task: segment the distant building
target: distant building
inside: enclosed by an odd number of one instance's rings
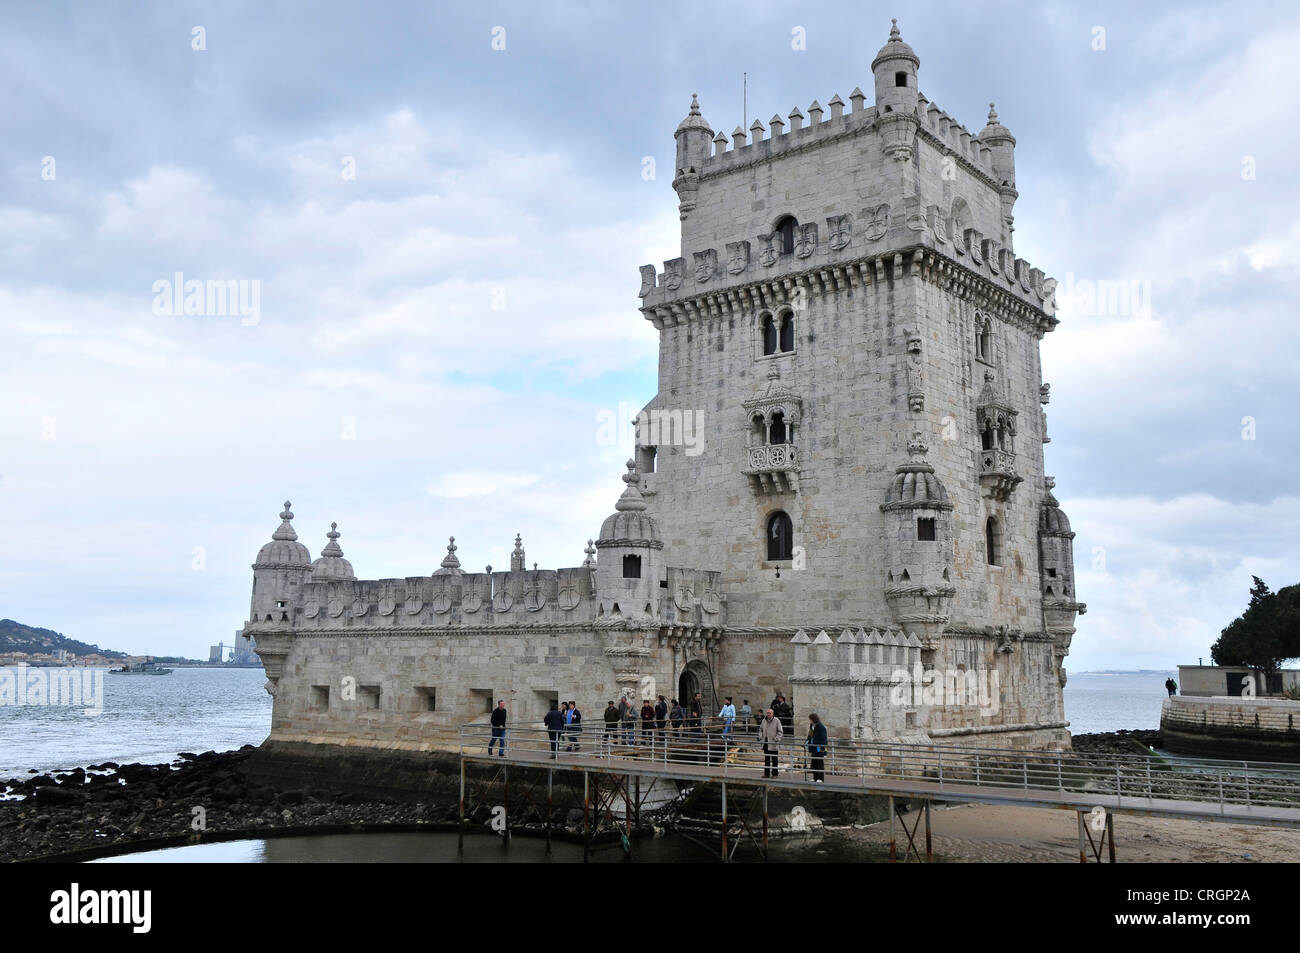
[[[220,643],[210,647],[209,660],[210,663],[221,664],[224,660],[224,643]]]
[[[1253,678],[1254,695],[1276,695],[1300,683],[1300,669],[1282,669],[1271,674],[1266,687],[1264,674],[1261,669],[1246,666],[1180,665],[1178,669],[1179,692],[1183,695],[1207,697],[1220,696],[1242,696],[1248,675]]]

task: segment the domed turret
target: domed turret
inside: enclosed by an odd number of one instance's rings
[[[454,543],[454,536],[449,538],[446,555],[442,561],[439,569],[434,571],[433,576],[444,576],[448,575],[459,576],[464,575],[460,562],[455,553],[458,547]]]
[[[272,535],[272,539],[261,548],[253,565],[254,579],[250,615],[252,622],[291,622],[293,608],[301,602],[302,586],[310,579],[313,566],[308,548],[300,542],[291,524],[293,517],[290,501],[286,501],[280,517],[282,522]]]
[[[875,57],[871,65],[875,82],[876,104],[878,115],[887,112],[915,113],[918,92],[917,73],[919,66],[919,58],[911,47],[903,41],[895,19],[891,21],[892,26],[888,40]]]
[[[1054,639],[1054,657],[1057,665],[1060,684],[1064,687],[1066,676],[1063,661],[1068,652],[1075,629],[1075,617],[1086,612],[1086,605],[1077,601],[1073,558],[1072,541],[1075,535],[1066,516],[1052,492],[1056,481],[1047,476],[1044,481],[1044,493],[1039,522],[1039,546],[1042,604],[1045,627]]]
[[[1040,535],[1068,536],[1071,540],[1074,536],[1069,519],[1050,490],[1054,487],[1054,479],[1049,477],[1046,481],[1046,491],[1040,512],[1039,531]]]
[[[627,486],[615,506],[616,512],[605,520],[595,544],[600,556],[596,566],[597,596],[601,615],[611,615],[617,611],[623,618],[638,618],[657,614],[658,583],[662,575],[661,552],[664,546],[655,520],[646,512],[647,505],[639,489],[640,475],[633,460],[627,462],[628,471],[622,478]]]
[[[321,557],[312,563],[312,578],[313,582],[341,579],[356,579],[351,563],[343,557],[343,553],[337,541],[341,535],[337,530],[337,523],[332,522],[330,531],[326,534],[329,541],[321,553]]]
[[[310,568],[312,560],[308,548],[298,541],[298,537],[291,524],[294,515],[290,509],[291,503],[285,500],[284,511],[280,514],[281,524],[272,535],[272,539],[260,549],[252,568],[256,569],[285,568]]]
[[[714,133],[700,111],[697,94],[692,94],[692,101],[688,115],[679,125],[675,133],[676,145],[676,160],[673,187],[679,196],[679,217],[684,221],[695,206],[698,192],[698,178],[705,160],[709,155]]]
[[[992,163],[999,189],[1004,230],[1003,243],[1011,249],[1011,234],[1014,229],[1013,209],[1017,197],[1014,152],[1016,140],[1007,127],[1000,123],[994,104],[990,103],[987,126],[979,133],[979,141],[989,146],[992,154]]]

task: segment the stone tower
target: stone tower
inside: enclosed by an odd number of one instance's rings
[[[872,63],[875,103],[855,87],[847,105],[838,95],[787,115],[714,137],[695,97],[676,134],[681,257],[641,269],[642,314],[660,331],[659,393],[645,408],[637,451],[644,498],[675,563],[719,567],[728,596],[728,646],[719,682],[744,684],[761,671],[779,681],[791,666],[771,645],[774,630],[853,634],[832,644],[853,646],[859,630],[916,639],[927,667],[999,672],[1009,743],[1058,743],[1066,737],[1058,678],[1066,610],[1044,606],[1046,570],[1063,574],[1070,555],[1039,530],[1045,500],[1039,342],[1055,325],[1052,279],[1012,253],[1015,139],[990,108],[988,126],[974,136],[920,92],[920,60],[895,25]],[[939,705],[928,712],[932,730],[984,730],[964,711]],[[692,413],[703,445],[686,447],[668,423]],[[805,660],[830,652],[809,644]]]
[[[302,586],[312,577],[313,565],[309,550],[300,542],[291,522],[294,518],[289,501],[285,501],[280,524],[272,535],[272,539],[261,548],[253,565],[254,575],[250,620],[260,622],[275,622],[288,621],[292,612],[292,607],[300,601]]]

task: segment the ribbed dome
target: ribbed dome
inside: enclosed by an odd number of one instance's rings
[[[702,115],[699,107],[697,94],[692,93],[692,101],[688,115],[684,118],[675,131],[679,133],[685,130],[698,129],[706,131],[712,139],[713,131]]]
[[[1046,492],[1040,514],[1039,535],[1074,535],[1069,520],[1051,491],[1055,481],[1049,477],[1046,481]]]
[[[659,536],[656,522],[646,511],[647,505],[639,490],[640,475],[633,460],[627,462],[628,472],[621,477],[628,486],[616,504],[616,512],[604,521],[596,544],[598,548],[613,545],[636,545],[652,548],[662,548],[663,543]]]
[[[310,553],[306,546],[300,543],[291,523],[293,516],[290,501],[285,501],[284,510],[280,515],[282,522],[273,534],[272,539],[260,549],[256,560],[253,569],[276,568],[293,568],[310,569],[312,564]]]
[[[1007,127],[1001,124],[998,118],[994,104],[990,103],[987,124],[979,134],[978,138],[986,142],[995,139],[1009,139],[1013,144],[1015,140]]]
[[[900,32],[897,27],[897,20],[893,19],[889,39],[876,56],[872,63],[873,73],[879,63],[891,59],[908,59],[919,69],[919,58],[912,48],[906,42],[902,41]]]
[[[915,432],[908,442],[909,462],[899,466],[886,493],[886,502],[881,506],[881,510],[917,508],[952,509],[945,487],[924,458],[929,446],[920,432]]]
[[[321,557],[312,564],[312,581],[319,581],[335,579],[356,579],[351,563],[343,557],[343,553],[337,541],[341,534],[337,530],[337,523],[331,523],[331,531],[326,534],[329,541],[321,553]]]

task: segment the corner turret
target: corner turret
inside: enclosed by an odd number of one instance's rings
[[[679,197],[679,211],[681,220],[686,220],[690,211],[695,209],[699,174],[705,160],[709,155],[714,133],[700,111],[697,94],[693,93],[689,114],[679,125],[675,133],[676,145],[676,156],[675,173],[672,184]]]
[[[901,163],[911,161],[920,124],[917,108],[918,99],[917,72],[919,68],[919,58],[908,44],[903,41],[894,19],[889,39],[871,63],[874,76],[876,113],[881,135],[881,149],[885,155]],[[904,177],[904,194],[911,194],[912,190]]]
[[[312,564],[311,581],[316,582],[343,579],[356,579],[351,563],[343,557],[343,552],[337,541],[341,535],[337,530],[337,523],[332,522],[330,530],[327,534],[328,543],[321,552],[321,557]]]
[[[1072,541],[1075,535],[1067,517],[1052,493],[1055,483],[1054,477],[1044,477],[1045,492],[1040,513],[1038,537],[1044,625],[1054,641],[1054,655],[1060,684],[1064,687],[1066,676],[1063,661],[1068,654],[1075,628],[1075,617],[1086,612],[1086,605],[1076,600]]]
[[[595,545],[600,554],[596,567],[596,591],[600,615],[606,617],[617,613],[627,620],[656,616],[659,596],[659,580],[665,576],[661,565],[663,545],[655,520],[646,512],[647,506],[639,487],[641,476],[632,459],[627,464],[628,472],[622,477],[627,487],[615,506],[616,512],[604,521]]]
[[[1003,226],[1002,242],[1008,249],[1012,249],[1011,234],[1014,230],[1013,210],[1018,193],[1015,187],[1015,173],[1014,150],[1017,141],[1007,128],[1000,123],[994,104],[990,103],[987,126],[979,133],[979,140],[991,149],[992,165],[999,188]]]
[[[309,550],[300,542],[291,522],[294,517],[289,500],[284,502],[280,526],[274,531],[271,541],[262,546],[253,565],[254,579],[250,613],[250,620],[254,622],[278,622],[291,620],[293,607],[301,598],[302,586],[311,578],[312,562]]]

